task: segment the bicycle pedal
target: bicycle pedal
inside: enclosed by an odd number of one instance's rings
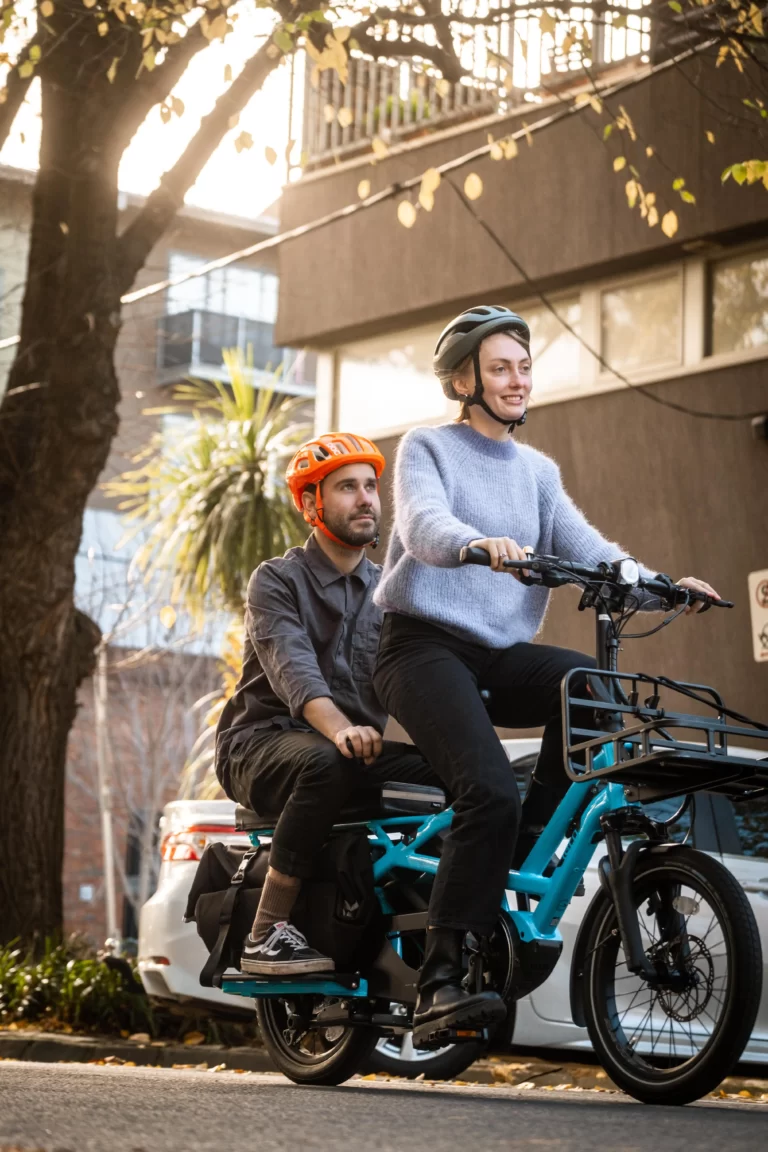
[[[414,1034],[413,1043],[415,1048],[419,1050],[434,1050],[458,1043],[484,1041],[488,1040],[488,1030],[484,1028],[464,1028],[446,1027],[433,1030],[419,1037]]]

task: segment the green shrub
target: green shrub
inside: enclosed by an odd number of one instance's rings
[[[157,1034],[154,1014],[140,983],[127,965],[117,971],[74,942],[64,944],[46,943],[42,956],[34,956],[13,945],[0,948],[0,1024],[19,1022],[40,1022],[102,1032],[146,1032]]]

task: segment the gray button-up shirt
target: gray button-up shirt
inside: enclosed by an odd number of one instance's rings
[[[372,680],[382,619],[381,611],[372,601],[382,570],[365,556],[349,576],[339,570],[310,535],[304,547],[291,548],[283,557],[261,563],[249,580],[245,622],[246,628],[242,673],[233,696],[224,708],[217,729],[217,768],[221,778],[229,748],[256,728],[272,726],[311,729],[303,717],[304,706],[315,697],[330,697],[352,723],[375,726],[382,733],[388,717],[375,696]]]

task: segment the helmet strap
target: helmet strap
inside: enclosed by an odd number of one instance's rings
[[[475,348],[472,354],[475,382],[475,389],[473,395],[465,400],[468,405],[478,405],[493,419],[499,423],[507,426],[509,434],[513,434],[516,427],[525,424],[527,416],[527,411],[523,411],[522,417],[510,423],[506,418],[498,416],[490,407],[484,397],[484,390],[480,371],[479,348]]]

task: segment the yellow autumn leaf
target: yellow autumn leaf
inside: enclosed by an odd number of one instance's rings
[[[491,160],[498,161],[504,160],[504,151],[501,144],[497,142],[495,142],[490,145],[489,155]]]
[[[403,200],[398,204],[397,213],[398,220],[403,227],[410,228],[415,224],[417,214],[414,205],[408,200]]]
[[[276,150],[270,146],[267,145],[264,150],[265,158],[271,166],[275,164],[278,158]]]
[[[89,9],[95,7],[97,0],[83,0],[84,6]]]
[[[444,78],[441,78],[437,80],[435,87],[437,93],[441,98],[445,98],[449,96],[451,91],[451,85],[449,81]]]
[[[705,134],[707,139],[710,144],[715,144],[715,137],[714,133],[708,130]]]
[[[220,13],[208,26],[205,32],[206,38],[209,40],[219,39],[223,41],[230,29],[225,13]]]
[[[18,73],[21,79],[28,79],[34,74],[34,65],[31,61],[27,60],[19,65],[18,69]]]
[[[654,154],[654,150],[651,146],[647,146],[645,150],[647,158],[651,158]]]
[[[156,54],[154,46],[150,46],[144,53],[142,59],[144,67],[149,71],[153,70],[155,66],[155,62]]]
[[[323,109],[323,115],[326,124],[332,124],[336,116],[336,110],[332,104],[326,103]]]
[[[171,95],[169,99],[173,111],[179,118],[184,114],[185,108],[184,102],[179,98],[173,95]]]
[[[349,37],[351,33],[351,27],[334,27],[334,38],[340,43],[344,43]]]
[[[233,72],[231,64],[225,64],[224,73],[224,83],[231,83],[233,78]]]
[[[162,122],[166,124],[170,121],[172,113],[170,108],[167,104],[163,103],[160,107],[160,114]]]
[[[342,128],[347,128],[353,123],[354,117],[352,109],[344,107],[338,111],[338,122]]]
[[[637,183],[634,179],[630,179],[625,186],[625,192],[627,197],[629,208],[634,208],[637,201],[638,193],[638,188]]]
[[[98,24],[97,29],[99,36],[103,37],[107,35],[109,31],[109,24],[105,21],[103,21]]]
[[[613,164],[613,169],[616,173],[621,170],[625,167],[627,162],[625,156],[619,156],[614,159]]]
[[[175,609],[171,605],[167,605],[160,609],[159,616],[160,621],[165,628],[169,630],[174,627],[177,617]]]
[[[518,145],[516,140],[511,137],[506,138],[501,143],[504,153],[505,159],[510,160],[518,155]]]
[[[672,238],[678,230],[678,219],[676,213],[670,209],[664,216],[661,223],[661,228],[663,232],[668,238]]]
[[[385,142],[380,137],[375,136],[370,144],[375,157],[379,159],[383,159],[389,154],[389,150]]]
[[[253,145],[253,139],[250,133],[246,131],[242,131],[235,139],[234,143],[236,151],[239,153],[245,150],[250,149]]]
[[[418,199],[421,206],[426,211],[431,212],[434,206],[434,194],[430,191],[425,190],[422,186],[419,192]]]
[[[441,182],[441,174],[433,167],[426,170],[422,176],[421,185],[421,190],[428,193],[435,193]]]
[[[656,194],[652,192],[649,192],[646,197],[646,202],[649,208],[654,205],[655,205],[656,201]]]
[[[45,18],[50,18],[54,12],[54,4],[49,0],[44,0],[40,8],[41,15]]]
[[[655,227],[658,222],[659,218],[658,211],[655,206],[651,206],[648,211],[648,223],[649,227]]]
[[[364,179],[359,182],[357,190],[358,195],[361,200],[367,199],[371,191],[371,185],[369,180]]]
[[[483,183],[480,177],[475,173],[470,173],[467,177],[464,184],[464,192],[467,198],[471,200],[477,200],[483,194]]]
[[[119,58],[115,57],[112,61],[106,75],[109,83],[113,83],[115,79],[119,62]]]

